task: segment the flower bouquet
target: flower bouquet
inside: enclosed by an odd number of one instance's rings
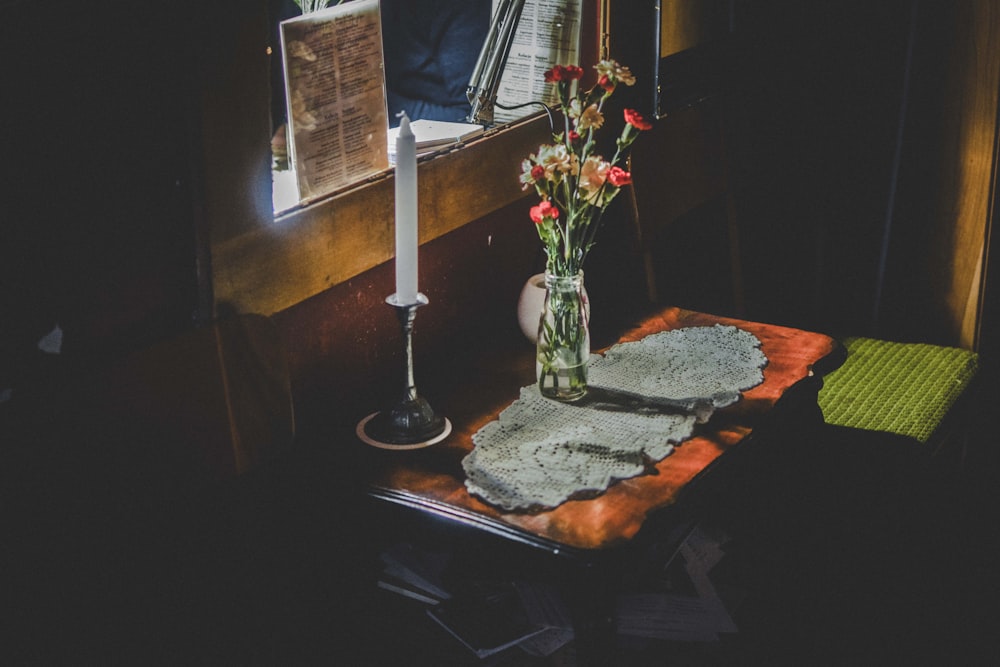
[[[537,369],[539,388],[543,395],[559,400],[575,400],[585,395],[587,387],[587,364],[590,356],[586,298],[583,289],[583,266],[596,237],[604,210],[631,179],[627,166],[629,150],[641,130],[651,129],[652,125],[633,109],[624,109],[624,126],[616,142],[614,157],[607,161],[598,152],[597,132],[605,123],[604,106],[619,85],[633,86],[636,80],[629,69],[612,60],[603,60],[596,65],[597,81],[590,89],[581,89],[580,84],[584,71],[581,67],[556,65],[545,73],[545,81],[556,84],[563,123],[562,131],[553,133],[553,143],[542,145],[522,163],[521,181],[525,189],[534,187],[542,201],[529,210],[546,253],[546,296],[541,315],[537,343]]]

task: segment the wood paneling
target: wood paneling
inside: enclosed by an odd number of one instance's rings
[[[1000,8],[993,2],[979,1],[948,5],[924,4],[919,18],[911,93],[903,136],[899,197],[888,252],[887,294],[880,313],[883,327],[878,336],[898,340],[921,340],[971,349],[977,348],[977,331],[982,313],[982,271],[993,190],[1000,67]]]
[[[383,178],[292,213],[266,225],[213,244],[212,259],[216,303],[243,312],[270,314],[285,309],[394,257],[394,179],[388,172]],[[535,118],[489,135],[460,149],[421,163],[419,175],[420,243],[425,243],[527,196],[518,182],[520,162],[550,135],[546,118]]]
[[[950,325],[959,344],[966,348],[973,348],[981,306],[979,302],[982,263],[987,224],[992,195],[996,125],[1000,79],[1000,6],[988,0],[959,4],[959,27],[953,55],[954,88],[946,92],[953,100],[947,120],[951,152],[941,179],[943,207],[941,225],[945,242],[938,247],[951,248],[951,256],[937,258],[951,267],[951,272],[942,272],[948,279],[940,286]]]

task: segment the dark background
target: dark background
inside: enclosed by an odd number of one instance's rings
[[[0,388],[13,387],[15,396],[46,397],[56,364],[68,367],[97,367],[200,324],[209,315],[198,309],[206,230],[199,228],[199,44],[212,37],[211,22],[227,18],[209,5],[185,1],[144,5],[108,0],[101,2],[6,2],[0,10],[5,165],[0,210]],[[886,337],[940,341],[945,335],[934,321],[922,317],[921,298],[933,276],[897,262],[922,255],[931,239],[919,221],[936,154],[935,131],[948,101],[940,93],[949,74],[942,64],[955,36],[945,3],[921,3],[913,34],[910,2],[747,0],[736,3],[737,20],[724,63],[746,295],[746,318],[837,333],[880,333]],[[968,642],[993,618],[973,611],[964,592],[981,604],[996,587],[996,573],[986,568],[996,549],[992,532],[980,532],[996,510],[979,497],[996,468],[993,455],[971,476],[980,484],[958,497],[964,478],[925,489],[898,541],[864,541],[881,535],[875,521],[844,550],[861,563],[873,544],[884,550],[859,582],[837,567],[841,553],[818,549],[809,567],[787,574],[797,560],[769,560],[755,577],[785,576],[770,602],[785,615],[783,593],[839,602],[819,615],[825,628],[858,630],[849,620],[854,605],[871,602],[891,571],[901,591],[890,608],[921,631],[936,628],[936,619],[917,611],[930,590],[937,612],[952,618],[947,638]],[[719,210],[706,209],[681,222],[666,240],[664,260],[672,265],[674,280],[664,299],[685,307],[724,314],[731,311],[724,225]],[[349,330],[359,316],[349,308],[351,291],[368,290],[375,308],[391,279],[391,262],[275,317],[298,365],[298,387],[321,382],[323,360],[313,358],[313,332]],[[620,208],[611,215],[587,275],[595,308],[636,305],[642,277]],[[444,292],[455,285],[487,287],[513,260],[484,269],[462,245],[479,227],[504,229],[505,222],[493,216],[421,249],[431,256]],[[883,242],[908,44],[916,36],[897,212],[888,246]],[[43,478],[52,470],[96,468],[74,441],[70,458],[31,458]],[[833,502],[810,533],[819,540],[832,524],[847,538],[856,528]],[[66,334],[58,361],[36,351],[36,341],[58,323]],[[40,447],[39,434],[3,431],[5,455]],[[952,563],[949,548],[972,533],[982,549]],[[526,269],[538,261],[537,246],[507,247],[504,258],[522,257]],[[874,304],[883,249],[890,268],[879,311]],[[930,537],[931,558],[907,560],[929,548],[922,522],[930,516],[941,531]],[[10,415],[25,403],[14,400],[0,405],[0,425],[21,423]],[[88,618],[86,600],[59,619]],[[494,314],[513,328],[513,303]],[[966,569],[945,582],[932,576],[952,567]],[[85,573],[104,572],[103,563],[82,563]],[[147,582],[140,564],[127,581]],[[59,641],[47,628],[32,641]],[[31,509],[17,504],[29,533]],[[103,581],[89,581],[83,592],[102,591]],[[57,557],[73,559],[74,548],[64,544]],[[870,607],[862,618],[872,621],[884,607]],[[395,359],[376,352],[369,357],[385,365]],[[315,470],[310,481],[318,488],[326,483]],[[838,600],[841,589],[865,595]],[[458,321],[464,312],[456,304],[448,315]],[[823,580],[833,566],[843,579]],[[984,339],[993,355],[996,332]],[[291,569],[302,563],[293,558],[279,562]],[[354,390],[368,399],[369,387]]]

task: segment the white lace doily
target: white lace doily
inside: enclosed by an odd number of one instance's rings
[[[752,333],[730,326],[717,324],[713,326],[691,327],[652,334],[639,341],[618,344],[609,349],[603,357],[594,355],[589,366],[588,382],[590,386],[612,389],[666,402],[710,416],[712,410],[738,402],[741,392],[758,384],[763,380],[762,369],[768,361],[760,348],[760,342]]]
[[[691,327],[653,334],[640,341],[619,344],[590,360],[588,396],[572,404],[543,399],[534,385],[522,388],[518,399],[473,436],[474,450],[462,460],[468,492],[506,510],[554,507],[574,496],[602,492],[615,481],[643,474],[648,463],[658,461],[672,453],[674,445],[690,437],[697,422],[706,421],[714,409],[737,402],[742,391],[761,383],[766,359],[754,334],[729,326],[717,325],[709,327]]]

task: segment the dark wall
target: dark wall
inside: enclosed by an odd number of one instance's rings
[[[733,139],[749,307],[754,316],[825,329],[859,332],[867,328],[872,316],[872,297],[877,279],[883,225],[891,183],[896,134],[906,58],[910,2],[897,0],[877,3],[854,1],[834,3],[768,2],[739,2],[731,71]]]
[[[913,0],[826,3],[783,0],[745,0],[729,3],[728,31],[720,30],[688,51],[668,57],[658,64],[666,123],[705,96],[725,102],[726,155],[737,212],[747,317],[842,333],[867,333],[873,328],[883,265],[883,238],[896,176],[896,150],[902,147],[910,173],[929,157],[921,152],[934,137],[938,102],[931,93],[935,81],[946,75],[942,54],[953,37],[948,26],[949,10],[935,7],[913,14]],[[662,241],[661,256],[674,274],[662,291],[673,302],[697,308],[726,309],[727,244],[723,208],[697,210],[672,225]],[[630,24],[635,39],[619,38],[612,50],[650,77],[643,55],[651,49],[648,19],[641,16]],[[666,172],[658,174],[662,200],[685,196],[683,179]],[[910,85],[902,146],[898,143],[904,87],[909,76]],[[908,188],[909,206],[921,207],[921,185]],[[677,145],[657,145],[654,152],[667,161]],[[648,90],[639,82],[636,103],[649,105]],[[657,215],[646,206],[641,216]],[[915,54],[908,62],[911,39]],[[649,173],[640,176],[649,188]]]
[[[130,3],[113,0],[97,3],[17,3],[3,10],[2,29],[5,54],[3,121],[5,172],[0,231],[0,373],[17,381],[28,369],[36,339],[58,323],[64,330],[64,354],[75,356],[101,356],[140,346],[189,326],[197,304],[193,215],[191,112],[196,108],[194,94],[192,16],[184,11],[185,2],[146,6],[139,11]]]

